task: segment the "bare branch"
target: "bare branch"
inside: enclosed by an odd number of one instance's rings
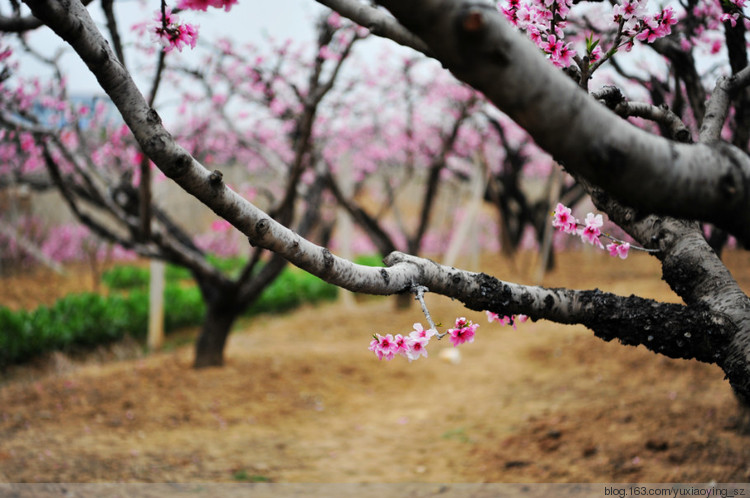
[[[12,17],[0,15],[0,32],[15,33],[22,33],[28,31],[34,30],[42,26],[43,22],[33,15],[25,16],[18,16]],[[83,5],[88,5],[94,0],[82,0]]]
[[[114,45],[114,49],[121,63],[126,66],[123,47],[119,32],[116,18],[113,7],[114,0],[102,0],[101,5],[103,11],[107,22],[107,29],[109,30],[113,45]]]
[[[671,62],[677,77],[685,83],[686,90],[689,103],[696,121],[700,123],[704,119],[705,113],[705,109],[706,93],[697,70],[695,60],[691,53],[682,49],[675,35],[668,37],[656,40],[649,46],[658,53],[668,58]]]
[[[669,132],[671,138],[679,142],[689,143],[691,140],[690,132],[680,118],[665,105],[657,106],[651,104],[640,102],[633,102],[623,101],[614,109],[617,114],[623,117],[637,117],[647,119],[663,125]]]
[[[20,33],[36,29],[43,25],[43,24],[40,20],[33,16],[16,17],[0,16],[0,32],[15,33]]]
[[[750,66],[746,68],[734,75],[727,77],[720,77],[717,82],[707,107],[706,117],[701,125],[700,134],[700,141],[706,143],[711,143],[718,142],[721,136],[721,132],[728,115],[732,97],[739,91],[746,89],[750,82]]]

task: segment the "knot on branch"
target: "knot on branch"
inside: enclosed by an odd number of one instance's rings
[[[158,125],[162,123],[160,116],[156,110],[152,108],[150,108],[147,113],[146,120],[149,124],[156,125]]]
[[[214,170],[209,176],[209,181],[210,185],[216,187],[222,184],[223,177],[223,173],[222,172],[218,170]]]
[[[394,251],[389,254],[383,259],[383,263],[388,266],[393,266],[398,263],[406,261],[406,255],[399,251]]]
[[[461,17],[460,24],[461,28],[464,32],[472,35],[480,33],[484,28],[486,23],[483,12],[479,9],[475,8],[469,8]]]
[[[487,5],[475,4],[471,4],[460,8],[453,20],[453,28],[460,45],[462,61],[458,64],[469,66],[471,60],[488,57],[495,59],[503,66],[507,60],[507,56],[499,46],[490,52],[484,51],[477,51],[476,46],[489,33],[488,26],[491,19],[490,17],[494,11],[489,9]]]
[[[182,154],[175,160],[174,167],[174,173],[173,177],[177,177],[182,175],[186,173],[192,164],[192,157],[188,154]]]
[[[593,92],[592,95],[595,99],[600,101],[607,107],[613,111],[620,103],[625,102],[625,98],[620,89],[613,85],[606,85],[596,92]]]
[[[262,238],[266,235],[270,228],[270,220],[266,218],[263,218],[256,223],[255,227],[255,231],[258,238]]]

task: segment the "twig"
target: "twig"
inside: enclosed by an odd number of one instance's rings
[[[430,291],[427,287],[420,285],[413,285],[411,290],[415,295],[415,299],[419,301],[421,305],[424,314],[426,318],[431,329],[436,331],[436,338],[440,339],[445,336],[447,332],[439,333],[426,305],[424,298],[424,293]]]

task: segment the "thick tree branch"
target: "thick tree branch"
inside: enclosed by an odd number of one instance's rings
[[[588,327],[599,337],[608,341],[616,338],[627,345],[642,345],[655,352],[677,358],[693,358],[715,364],[729,341],[731,326],[728,320],[703,308],[664,303],[634,296],[624,297],[596,290],[588,291],[530,286],[504,282],[485,274],[462,271],[401,253],[393,253],[384,260],[394,268],[401,265],[410,265],[419,275],[419,281],[431,286],[428,290],[458,299],[471,309],[492,311],[501,315],[526,314],[533,319],[546,319],[565,324],[579,323]]]

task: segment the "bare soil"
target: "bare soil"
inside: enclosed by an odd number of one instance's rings
[[[192,348],[186,341],[196,331],[187,331],[163,352],[146,355],[130,341],[77,358],[56,354],[5,373],[0,385],[0,482],[181,482],[196,481],[239,482],[747,482],[750,478],[750,438],[736,429],[740,411],[718,366],[661,357],[646,350],[600,341],[584,328],[543,322],[521,324],[517,330],[487,323],[486,318],[439,296],[427,296],[433,317],[447,324],[461,314],[481,323],[475,342],[461,347],[460,363],[441,358],[441,351],[452,347],[445,341],[429,345],[430,357],[409,364],[404,358],[381,363],[366,349],[372,332],[408,332],[413,322],[425,322],[418,307],[396,312],[392,299],[363,299],[353,306],[340,302],[305,308],[280,316],[264,316],[239,323],[229,342],[226,367],[192,371]],[[657,261],[637,254],[623,262],[599,253],[560,254],[558,269],[544,279],[546,285],[592,288],[678,301],[661,279]],[[39,274],[2,281],[0,303],[24,308],[91,285],[88,277]],[[484,270],[501,278],[530,280],[498,257],[484,257]],[[727,260],[744,289],[750,288],[750,254],[730,253]],[[528,267],[523,255],[515,266]]]

